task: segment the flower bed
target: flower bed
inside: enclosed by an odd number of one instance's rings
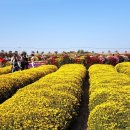
[[[0,75],[4,74],[11,73],[11,66],[5,66],[7,67],[0,68]]]
[[[89,68],[90,82],[90,92],[89,107],[90,113],[88,121],[89,128],[90,130],[99,129],[126,129],[130,126],[129,122],[130,122],[130,97],[130,79],[127,75],[118,73],[113,66],[107,65],[94,65]]]
[[[42,78],[38,81],[19,90],[17,92],[14,96],[0,105],[0,129],[31,129],[35,130],[39,129],[50,130],[62,130],[67,129],[68,125],[69,125],[73,118],[75,118],[78,112],[79,104],[81,98],[82,90],[81,88],[86,74],[86,70],[84,66],[75,64],[76,65],[66,65],[62,66],[59,70]]]
[[[119,73],[123,73],[129,76],[130,78],[130,62],[124,62],[122,63],[118,63],[115,67],[115,68]]]
[[[53,72],[57,70],[57,67],[52,65],[44,65],[37,68],[34,68],[21,71],[18,71],[14,73],[4,74],[5,75],[0,75],[0,103],[12,96],[16,91],[16,90],[29,84],[34,82],[43,76],[44,76],[49,73]]]

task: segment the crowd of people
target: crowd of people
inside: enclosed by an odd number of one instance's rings
[[[20,70],[28,69],[28,59],[26,55],[22,54],[21,55],[19,59],[17,56],[18,55],[13,55],[12,59],[11,57],[12,68],[12,72],[14,72]]]
[[[12,72],[18,71],[21,70],[28,69],[28,67],[29,63],[28,58],[26,54],[21,54],[21,55],[19,58],[17,55],[13,55],[13,57],[11,59],[12,68]],[[31,60],[31,64],[34,69],[34,55],[32,55]]]

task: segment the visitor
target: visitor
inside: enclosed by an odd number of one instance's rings
[[[12,64],[12,72],[18,71],[19,69],[18,60],[16,56],[17,55],[14,55],[11,60]]]
[[[31,56],[32,56],[31,59],[31,64],[34,69],[35,65],[34,67],[34,62],[35,58],[33,53]]]
[[[21,65],[21,70],[24,70],[25,68],[25,59],[23,54],[21,54],[21,59],[20,57]]]
[[[25,54],[21,54],[21,70],[28,69],[28,59],[26,55]]]
[[[27,55],[24,55],[25,61],[25,69],[28,69],[28,64],[29,66],[28,59]]]

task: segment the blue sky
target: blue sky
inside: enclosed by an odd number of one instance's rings
[[[51,51],[56,50],[60,51],[65,50],[65,51],[82,49],[87,50],[101,51],[106,50],[121,50],[120,47],[125,49],[121,49],[130,51],[130,0],[0,0],[0,49],[11,50],[24,50],[29,51],[33,50],[46,51]]]

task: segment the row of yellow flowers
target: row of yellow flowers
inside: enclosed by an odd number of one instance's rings
[[[4,74],[11,73],[11,67],[13,66],[8,66],[0,68],[0,75]]]
[[[118,73],[114,67],[110,65],[102,65],[96,64],[98,65],[94,65],[89,68],[90,84],[90,91],[89,106],[90,114],[88,120],[88,122],[89,130],[117,130],[130,129],[130,83],[130,79],[127,75],[120,73]]]
[[[18,90],[16,94],[11,98],[0,105],[0,129],[20,130],[24,129],[29,130],[61,130],[66,129],[72,120],[72,118],[75,118],[77,114],[77,111],[79,107],[79,103],[81,98],[82,90],[81,88],[86,74],[86,69],[83,65],[73,64],[64,65],[55,72],[47,75],[36,82]]]
[[[35,68],[33,68],[21,71],[18,71],[14,73],[12,73],[0,75],[0,103],[1,103],[13,95],[17,90],[18,89],[27,85],[34,82],[43,76],[45,76],[45,75],[55,71],[57,70],[57,67],[53,65],[42,65],[42,66]]]
[[[130,78],[130,62],[121,62],[123,63],[118,63],[115,67],[118,72],[123,73],[129,76]]]

